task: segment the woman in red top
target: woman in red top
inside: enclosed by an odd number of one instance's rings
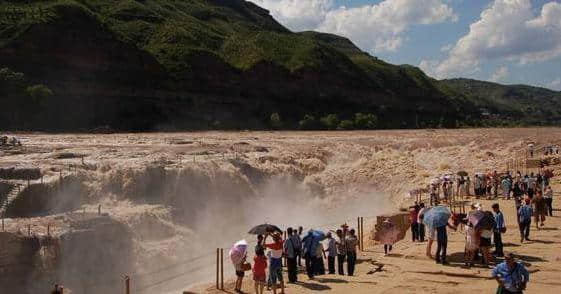
[[[255,283],[255,290],[256,294],[264,294],[264,287],[266,280],[266,275],[267,259],[264,254],[264,250],[261,248],[256,249],[256,255],[254,258],[253,274],[253,278]]]

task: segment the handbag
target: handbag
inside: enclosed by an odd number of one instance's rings
[[[503,226],[500,230],[500,233],[504,234],[504,232],[505,234],[507,230],[506,225],[504,228]]]
[[[246,271],[250,271],[252,268],[251,264],[246,262],[246,264],[245,262],[242,266],[242,270],[245,272]]]

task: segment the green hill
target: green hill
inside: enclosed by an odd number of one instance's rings
[[[0,1],[0,101],[3,105],[0,126],[6,129],[61,130],[88,130],[101,126],[124,130],[234,128],[322,128],[375,126],[361,122],[356,113],[371,114],[378,128],[452,127],[479,121],[481,101],[495,101],[468,94],[454,84],[434,81],[417,68],[406,65],[398,66],[386,63],[360,50],[349,40],[334,35],[311,32],[293,33],[275,21],[266,10],[243,0],[48,0],[20,1]]]

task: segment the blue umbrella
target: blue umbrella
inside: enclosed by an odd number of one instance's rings
[[[312,236],[319,241],[321,241],[325,239],[326,237],[325,233],[321,231],[317,230],[312,230],[308,231],[311,232]]]
[[[307,234],[302,240],[305,253],[309,253],[314,254],[316,251],[320,241],[324,240],[326,236],[322,231],[314,230],[309,230]]]
[[[423,222],[426,225],[433,228],[444,226],[448,223],[451,213],[447,206],[434,206],[424,211]]]

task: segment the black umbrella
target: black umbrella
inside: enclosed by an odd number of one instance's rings
[[[496,224],[492,212],[488,211],[482,212],[484,211],[476,211],[469,214],[469,221],[473,224],[476,229],[488,229],[490,230],[494,228]]]
[[[280,232],[282,233],[283,231],[278,227],[274,225],[268,224],[262,224],[254,227],[247,233],[257,235],[263,235],[269,233]]]
[[[465,171],[460,171],[456,174],[459,176],[465,176],[463,177],[468,176],[468,173]]]

